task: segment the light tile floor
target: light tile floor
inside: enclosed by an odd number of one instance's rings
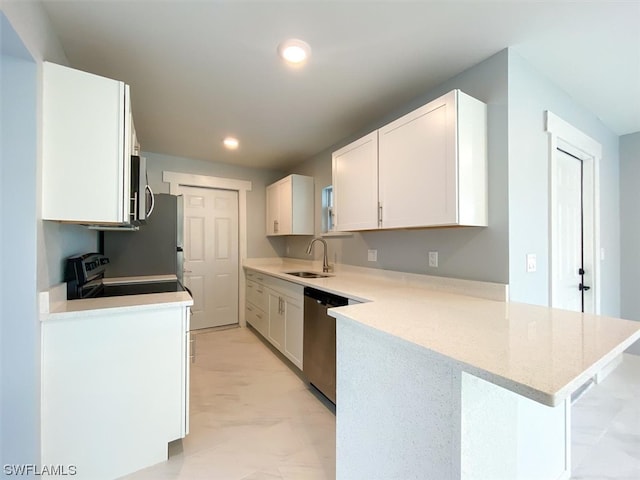
[[[572,480],[603,480],[607,479],[626,480],[640,480],[640,356],[625,354],[623,363],[619,366],[602,382],[589,390],[572,405]]]
[[[170,460],[127,476],[127,480],[189,480],[208,479],[241,480],[333,480],[335,469],[335,416],[333,411],[268,347],[246,328],[228,329],[197,334],[197,360],[191,371],[191,409],[190,434],[183,440],[170,444]],[[640,480],[640,356],[625,355],[625,362],[600,384],[591,388],[574,405],[572,411],[573,450],[572,454],[573,480]]]
[[[196,334],[197,356],[191,370],[190,433],[185,439],[170,444],[170,460],[127,476],[128,480],[210,479],[233,480],[302,480],[333,480],[335,473],[335,412],[324,402],[268,347],[251,330],[244,328],[236,328]]]

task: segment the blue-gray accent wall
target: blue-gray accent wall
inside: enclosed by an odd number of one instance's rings
[[[2,55],[0,59],[1,84],[0,189],[0,308],[0,464],[38,463],[40,448],[40,330],[36,299],[36,259],[37,137],[36,99],[37,71],[36,64],[11,26],[4,14],[0,12]]]

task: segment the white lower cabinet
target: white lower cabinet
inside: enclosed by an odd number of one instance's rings
[[[304,288],[300,285],[251,271],[247,271],[246,298],[246,321],[295,365],[301,370],[303,366],[303,303],[304,299],[303,292]]]
[[[303,332],[304,328],[303,311],[303,300],[293,299],[289,297],[284,297],[285,321],[284,354],[297,366],[302,370],[303,362]]]
[[[46,320],[42,322],[42,370],[41,465],[75,465],[77,473],[73,478],[94,480],[118,478],[167,459],[167,444],[188,434],[189,374],[189,307],[180,306],[153,309],[131,309],[115,313],[93,311],[85,316]]]
[[[268,289],[267,291],[269,308],[269,317],[268,340],[277,348],[281,351],[284,349],[285,331],[285,312],[283,299],[279,292]]]
[[[269,326],[268,321],[268,316],[264,311],[249,303],[246,303],[246,318],[247,322],[251,325],[261,334],[265,337],[268,335],[268,330]]]

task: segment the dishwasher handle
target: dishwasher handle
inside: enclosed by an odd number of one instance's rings
[[[343,306],[348,305],[348,298],[344,297],[320,290],[314,289],[307,286],[304,290],[304,296],[312,299],[319,304],[327,307],[328,308]]]

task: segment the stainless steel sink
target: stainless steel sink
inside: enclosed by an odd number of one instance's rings
[[[297,272],[285,272],[286,274],[295,276],[303,278],[322,278],[329,277],[332,275],[314,272],[300,271],[299,271]]]

